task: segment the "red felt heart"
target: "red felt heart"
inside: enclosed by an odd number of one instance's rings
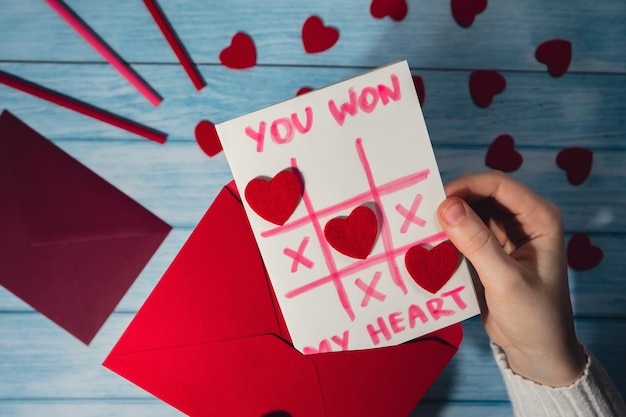
[[[430,293],[434,294],[440,290],[450,279],[458,267],[459,263],[459,256],[456,249],[450,242],[446,241],[429,250],[422,246],[416,245],[409,249],[405,255],[405,265],[409,273],[416,283]]]
[[[329,221],[326,225],[324,231],[325,236],[329,244],[339,252],[350,257],[361,259],[366,259],[370,253],[375,243],[378,232],[378,224],[377,217],[373,210],[366,206],[359,206],[351,212],[347,218],[335,218]]]
[[[456,22],[461,26],[466,28],[471,26],[475,19],[476,15],[483,12],[487,6],[487,0],[451,0],[451,8],[452,14]]]
[[[417,93],[421,108],[422,107],[424,106],[425,96],[425,87],[422,76],[414,76],[416,75],[412,76],[413,83]]]
[[[567,72],[572,58],[572,45],[570,41],[562,39],[552,39],[554,40],[545,41],[536,48],[535,56],[538,61],[547,65],[550,74],[555,77],[561,76]]]
[[[311,54],[326,51],[335,45],[339,38],[339,32],[336,28],[328,26],[324,26],[322,19],[317,16],[310,16],[304,23],[302,29],[302,39],[304,48],[306,52]]]
[[[523,162],[523,157],[519,152],[515,150],[515,143],[513,138],[509,135],[499,135],[490,145],[486,154],[485,164],[489,167],[506,172],[513,172],[520,168]]]
[[[572,147],[561,150],[556,157],[556,163],[558,167],[566,171],[568,181],[573,185],[580,185],[587,179],[591,172],[593,161],[593,153],[590,149],[577,147]]]
[[[244,193],[246,200],[254,212],[264,219],[277,225],[283,225],[294,212],[300,201],[302,194],[302,185],[300,177],[290,170],[286,170],[279,173],[270,180],[259,178],[251,180],[246,187]]]
[[[472,99],[477,106],[485,108],[489,106],[492,103],[494,95],[501,93],[506,89],[506,79],[498,72],[491,70],[478,70],[471,72],[469,80],[469,87]]]
[[[211,121],[203,120],[196,125],[195,132],[195,137],[197,142],[200,147],[209,157],[213,157],[222,151],[222,146],[217,133],[215,126]]]
[[[408,6],[406,0],[372,0],[370,7],[370,13],[374,18],[381,19],[387,16],[391,17],[395,21],[402,21],[406,16],[408,12]]]
[[[221,52],[219,56],[220,62],[228,68],[237,69],[244,69],[254,67],[256,64],[256,51],[254,43],[251,37],[247,34],[243,32],[238,32],[233,37],[230,45]]]
[[[575,233],[569,240],[567,248],[567,255],[569,267],[575,270],[587,270],[595,267],[603,260],[603,251],[598,247],[591,244],[591,241],[588,235],[584,233]]]

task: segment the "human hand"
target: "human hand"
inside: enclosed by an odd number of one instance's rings
[[[506,354],[510,368],[517,374],[541,384],[557,387],[570,385],[582,375],[586,362],[586,356],[576,336],[568,285],[562,221],[559,210],[554,204],[540,197],[523,184],[496,170],[483,173],[465,175],[447,184],[445,188],[448,198],[439,206],[438,218],[449,239],[474,267],[482,285],[477,285],[485,329],[492,341],[502,348]]]

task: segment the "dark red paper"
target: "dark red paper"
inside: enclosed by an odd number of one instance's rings
[[[171,229],[168,225],[5,110],[0,117],[0,246],[0,284],[83,342],[89,344]]]
[[[462,338],[461,327],[457,324],[412,342],[393,347],[362,351],[302,355],[293,348],[237,191],[232,182],[218,196],[152,293],[106,359],[104,365],[185,413],[194,416],[231,417],[290,416],[305,417],[381,417],[406,417],[411,411],[457,350]]]

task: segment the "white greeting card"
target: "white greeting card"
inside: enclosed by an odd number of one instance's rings
[[[446,198],[407,62],[398,62],[220,124],[216,127],[295,348],[306,354],[379,347],[399,344],[478,314],[479,310],[468,269],[442,231],[436,218],[436,208]]]

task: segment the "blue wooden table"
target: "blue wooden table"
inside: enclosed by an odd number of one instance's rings
[[[231,174],[222,154],[210,160],[195,143],[194,127],[202,119],[220,122],[293,96],[302,86],[321,87],[396,60],[407,59],[414,74],[422,77],[426,92],[423,110],[444,180],[449,180],[466,171],[484,170],[487,147],[500,134],[512,135],[525,163],[512,174],[558,204],[563,213],[567,237],[583,231],[605,252],[601,264],[587,271],[569,270],[578,333],[605,365],[622,392],[626,395],[626,264],[624,260],[626,219],[626,2],[619,0],[492,1],[468,29],[460,27],[452,17],[448,0],[409,0],[409,13],[403,21],[372,18],[368,0],[350,1],[315,0],[306,2],[237,0],[201,2],[162,0],[160,4],[208,83],[200,92],[194,88],[141,1],[73,0],[66,2],[165,98],[157,109],[151,105],[88,45],[42,0],[0,0],[0,69],[169,133],[167,144],[160,145],[1,85],[0,108],[11,112],[174,227],[171,233],[88,348],[10,293],[0,287],[0,416],[175,416],[181,414],[99,365]],[[502,380],[492,359],[479,318],[465,322],[465,341],[454,359],[412,416],[512,416]],[[306,54],[299,34],[305,18],[317,14],[341,32],[338,43],[325,53]],[[496,70],[506,77],[507,87],[487,109],[476,107],[468,91],[469,74],[478,69]],[[535,58],[535,48],[545,40],[563,38],[573,42],[573,58],[567,74],[553,78]],[[572,186],[554,160],[561,149],[581,146],[593,150],[593,169],[584,184]],[[256,67],[245,70],[231,70],[220,64],[219,54],[240,30],[254,38],[258,57]]]

